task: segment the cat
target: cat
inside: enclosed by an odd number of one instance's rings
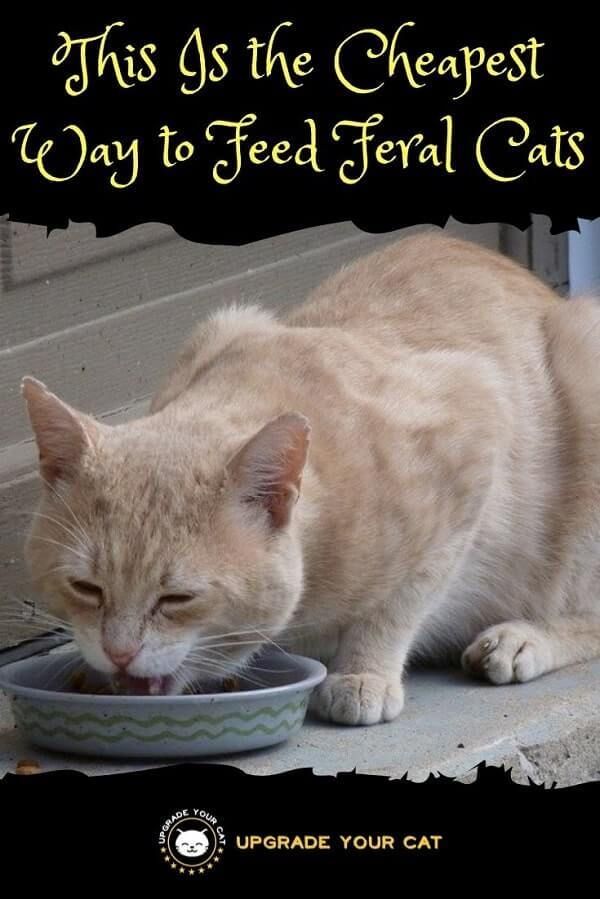
[[[175,847],[178,853],[185,857],[198,857],[204,855],[207,851],[209,847],[209,841],[205,834],[206,828],[201,831],[193,830],[182,831],[178,828],[178,834],[175,841]]]
[[[403,708],[403,674],[409,662],[460,663],[470,673],[496,684],[528,681],[554,669],[600,655],[600,308],[590,299],[563,300],[534,275],[499,253],[434,232],[405,238],[352,263],[330,277],[299,306],[280,317],[256,306],[227,308],[210,316],[189,336],[143,418],[111,427],[70,407],[33,378],[24,379],[22,388],[39,451],[44,496],[25,548],[34,583],[47,598],[51,610],[69,621],[84,658],[97,670],[126,677],[149,693],[177,692],[185,678],[236,670],[271,640],[326,662],[329,675],[310,698],[313,712],[323,719],[355,726],[393,720]]]

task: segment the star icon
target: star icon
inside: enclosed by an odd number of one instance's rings
[[[174,869],[177,867],[175,863],[171,863],[171,868]]]
[[[209,863],[208,866],[207,866],[209,870],[212,869],[213,865],[212,863]]]
[[[179,873],[185,873],[185,869],[182,867],[179,868]]]
[[[225,851],[224,850],[223,848],[219,848],[218,853],[221,854]]]
[[[193,876],[195,872],[193,871],[195,870],[189,869],[188,872],[189,875],[192,876]]]
[[[204,874],[205,872],[204,866],[199,869],[199,873]]]

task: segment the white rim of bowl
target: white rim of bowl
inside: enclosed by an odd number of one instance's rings
[[[294,654],[288,654],[298,667],[308,669],[308,673],[300,680],[278,686],[240,691],[204,694],[146,695],[101,695],[47,690],[17,684],[9,678],[11,673],[33,663],[33,659],[48,659],[48,654],[30,657],[12,662],[0,667],[0,688],[12,697],[21,696],[49,702],[79,703],[83,701],[95,704],[137,705],[140,701],[145,705],[154,704],[198,702],[203,704],[247,700],[301,690],[306,691],[313,688],[323,681],[327,673],[326,667],[319,661],[311,658]],[[76,656],[76,652],[60,654],[63,659],[67,655]]]

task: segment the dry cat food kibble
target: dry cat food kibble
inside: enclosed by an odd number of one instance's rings
[[[241,688],[241,680],[236,676],[227,676],[220,683],[220,692],[229,693],[238,692]],[[193,686],[188,686],[184,692],[188,695],[200,695],[206,692],[210,693],[214,692],[212,688],[209,687],[206,691]]]
[[[38,762],[30,760],[22,760],[17,763],[16,770],[16,774],[21,775],[30,775],[37,774],[41,773],[41,767]]]
[[[91,695],[112,695],[121,693],[116,684],[112,686],[108,684],[100,686],[94,686],[88,680],[85,673],[80,671],[74,674],[70,679],[68,686],[70,692]],[[220,690],[226,693],[237,692],[240,688],[240,679],[235,676],[230,676],[223,679],[220,686]],[[185,692],[189,694],[201,693],[204,691],[190,687]]]
[[[71,678],[68,685],[71,692],[93,695],[109,695],[113,692],[109,685],[99,686],[92,686],[87,679],[85,673],[81,672],[76,672]]]

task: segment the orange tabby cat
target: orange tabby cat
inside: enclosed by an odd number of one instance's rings
[[[463,667],[498,684],[528,680],[550,670],[600,654],[600,370],[598,360],[600,309],[590,300],[564,301],[528,272],[498,254],[446,237],[429,234],[407,239],[356,262],[329,278],[304,304],[280,319],[256,307],[227,309],[206,320],[188,340],[145,417],[112,428],[72,409],[31,377],[22,388],[39,448],[44,494],[26,549],[33,576],[55,612],[70,622],[84,657],[99,670],[124,676],[148,692],[180,690],[184,679],[237,668],[270,638],[326,661],[330,674],[312,698],[320,717],[347,724],[370,724],[395,718],[403,706],[402,672],[411,657],[439,661],[462,655]]]

